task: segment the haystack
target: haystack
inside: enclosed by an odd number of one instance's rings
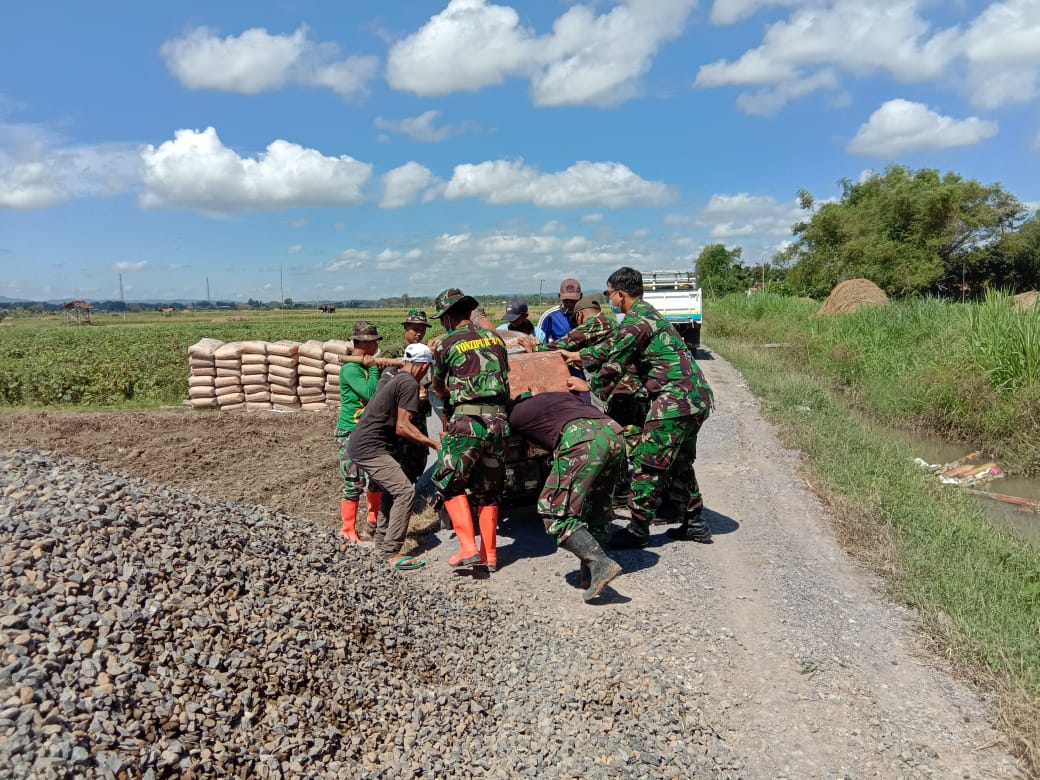
[[[1029,291],[1014,296],[1014,308],[1021,310],[1028,310],[1040,306],[1040,292],[1036,291]]]
[[[849,313],[865,306],[888,306],[889,300],[886,294],[875,284],[869,280],[860,278],[847,280],[840,283],[835,287],[817,312],[816,316],[826,316]]]

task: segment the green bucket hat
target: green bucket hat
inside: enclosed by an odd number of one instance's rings
[[[435,301],[435,306],[437,310],[434,316],[439,319],[445,315],[448,311],[457,305],[463,303],[470,304],[473,309],[477,308],[479,304],[477,300],[471,296],[465,295],[459,288],[450,288],[441,292],[437,297]]]
[[[354,324],[352,340],[357,341],[378,341],[382,338],[378,333],[376,325],[365,321],[359,321]]]
[[[429,322],[425,311],[420,309],[410,309],[401,325],[412,325],[429,326]]]

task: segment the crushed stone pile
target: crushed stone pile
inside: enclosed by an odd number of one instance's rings
[[[530,617],[522,608],[486,598],[468,581],[434,592],[412,573],[395,572],[361,547],[342,545],[328,528],[257,506],[208,499],[59,454],[23,450],[0,454],[0,644],[0,777],[237,777],[276,778],[495,777],[500,778],[739,777],[741,764],[729,752],[719,714],[689,679],[667,679],[638,653],[643,638],[621,630],[609,612],[581,625]]]
[[[886,294],[874,283],[866,279],[851,279],[838,283],[816,313],[817,317],[850,313],[865,306],[888,306],[889,300]]]

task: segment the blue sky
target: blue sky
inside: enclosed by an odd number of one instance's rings
[[[746,262],[766,260],[790,238],[799,187],[822,199],[835,197],[841,177],[856,179],[891,162],[938,169],[1001,184],[1034,209],[1040,202],[1040,0],[925,2],[921,0],[645,0],[495,4],[486,0],[153,2],[5,2],[0,52],[0,297],[37,299],[118,298],[121,274],[125,299],[205,299],[215,299],[312,300],[431,294],[455,284],[470,293],[555,293],[561,279],[572,275],[594,290],[621,264],[644,269],[687,267],[708,242],[743,247]]]

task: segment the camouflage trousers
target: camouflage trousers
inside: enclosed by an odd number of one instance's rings
[[[687,515],[704,506],[694,468],[698,431],[708,415],[706,411],[701,414],[674,418],[652,419],[645,422],[638,443],[630,454],[633,463],[632,494],[629,503],[633,523],[646,526],[653,518],[657,501],[662,490],[668,485],[674,492],[674,496]]]
[[[608,540],[611,515],[611,496],[614,484],[625,465],[625,447],[621,428],[615,421],[582,418],[570,422],[564,426],[550,469],[537,503],[537,511],[542,518],[547,532],[560,544],[577,528],[588,527],[593,536],[603,543]]]
[[[610,396],[606,404],[605,412],[622,427],[627,451],[633,451],[637,443],[649,409],[649,399],[645,393],[615,393]],[[613,492],[621,500],[631,492],[631,474],[627,461],[620,474]]]
[[[432,478],[437,490],[445,500],[464,494],[468,488],[480,506],[497,505],[501,497],[504,478],[503,454],[504,440],[509,434],[508,418],[504,410],[496,413],[473,415],[455,412],[446,424]]]
[[[369,480],[366,474],[353,461],[348,455],[349,433],[343,436],[335,436],[337,446],[339,471],[344,482],[343,499],[348,500],[359,501],[361,497],[368,490]]]

